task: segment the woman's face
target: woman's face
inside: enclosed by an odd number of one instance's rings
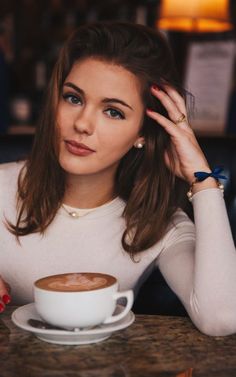
[[[141,99],[141,85],[137,77],[122,67],[94,59],[89,58],[74,64],[64,83],[62,95],[59,101],[57,115],[57,124],[60,131],[59,162],[61,166],[68,174],[79,175],[86,175],[97,174],[106,170],[113,174],[116,170],[121,159],[133,146],[135,142],[142,140],[139,134],[142,124],[144,113],[144,106]]]

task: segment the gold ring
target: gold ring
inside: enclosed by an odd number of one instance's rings
[[[186,115],[182,113],[180,117],[178,118],[180,119],[178,119],[174,122],[176,125],[187,120],[186,116],[184,116]]]

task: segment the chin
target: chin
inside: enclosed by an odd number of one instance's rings
[[[80,162],[78,159],[76,161],[72,159],[67,159],[59,158],[59,163],[61,167],[67,174],[76,175],[87,175],[94,174],[98,172],[98,170],[95,166],[91,166],[95,164],[93,164]]]

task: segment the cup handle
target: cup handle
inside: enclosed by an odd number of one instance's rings
[[[113,323],[120,320],[121,319],[126,316],[131,309],[133,304],[134,296],[132,289],[127,291],[121,292],[117,292],[113,294],[113,297],[115,301],[120,298],[124,298],[124,297],[128,300],[124,309],[121,313],[108,317],[103,323],[106,324]]]

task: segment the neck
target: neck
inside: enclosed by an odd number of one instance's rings
[[[101,177],[101,173],[98,178],[93,175],[89,176],[85,176],[69,175],[66,181],[66,189],[63,201],[63,203],[73,207],[81,208],[87,208],[85,209],[94,208],[100,206],[110,201],[115,198],[114,185],[114,180],[104,181],[104,177]]]

